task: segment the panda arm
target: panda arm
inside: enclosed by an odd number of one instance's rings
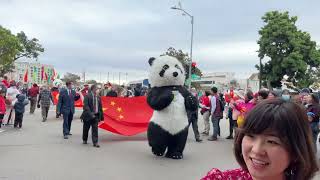
[[[190,93],[185,87],[181,87],[180,86],[179,91],[185,99],[185,105],[186,109],[192,111],[196,111],[198,107],[198,103],[199,105],[197,98]]]
[[[174,98],[174,95],[173,95],[171,90],[167,89],[154,87],[149,92],[147,96],[147,102],[151,108],[158,111],[163,109],[170,105],[170,104]]]

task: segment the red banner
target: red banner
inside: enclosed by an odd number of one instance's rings
[[[153,113],[153,109],[151,109],[147,103],[145,95],[140,97],[134,97],[130,98],[122,97],[102,97],[102,103],[104,114],[104,121],[98,125],[99,127],[108,131],[118,134],[128,136],[136,135],[136,134],[145,132],[147,130],[149,122],[151,118]]]
[[[138,97],[133,97],[129,98],[123,97],[101,97],[104,116],[104,121],[99,124],[100,128],[114,133],[126,136],[132,136],[147,131],[148,125],[153,113],[153,109],[151,109],[147,103],[145,95]],[[53,90],[52,94],[55,106],[58,103],[59,93]],[[79,100],[75,102],[75,107],[83,107],[83,95]]]

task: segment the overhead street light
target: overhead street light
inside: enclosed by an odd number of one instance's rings
[[[189,81],[190,79],[189,87],[188,87],[190,91],[191,87],[191,74],[192,58],[193,42],[193,31],[194,17],[186,11],[183,9],[182,9],[180,4],[179,3],[180,7],[175,7],[177,6],[171,7],[171,9],[176,10],[182,11],[183,13],[183,15],[188,15],[191,19],[191,40],[190,55],[190,60],[188,66],[189,64]]]

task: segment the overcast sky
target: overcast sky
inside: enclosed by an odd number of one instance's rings
[[[117,82],[121,71],[121,81],[125,79],[124,73],[128,73],[128,80],[140,79],[147,76],[148,58],[152,56],[156,57],[165,52],[168,47],[172,47],[188,52],[190,51],[190,41],[191,25],[189,16],[183,16],[181,12],[169,8],[178,4],[179,0],[53,0],[0,0],[0,24],[15,33],[23,30],[30,37],[37,37],[46,50],[38,59],[41,63],[54,65],[58,72],[62,74],[66,72],[80,73],[85,70],[90,78],[102,79],[107,81],[107,75],[110,71],[109,80],[113,81],[113,74]],[[199,68],[205,72],[220,72],[225,71],[237,73],[238,77],[244,77],[255,71],[254,65],[258,62],[257,53],[258,47],[256,43],[258,37],[258,31],[263,25],[261,18],[267,11],[275,10],[288,11],[299,18],[297,24],[300,29],[311,34],[312,39],[320,43],[320,26],[319,22],[320,16],[320,0],[314,0],[303,1],[299,0],[251,0],[181,0],[182,7],[194,16],[194,43],[193,58],[197,63]]]

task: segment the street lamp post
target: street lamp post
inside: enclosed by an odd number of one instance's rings
[[[171,9],[183,11],[182,12],[187,15],[191,18],[191,39],[190,54],[189,69],[189,78],[190,82],[188,86],[189,86],[189,91],[191,88],[191,74],[192,62],[192,58],[193,42],[193,28],[194,20],[194,16],[191,15],[183,9],[175,6],[173,7],[171,7]]]

